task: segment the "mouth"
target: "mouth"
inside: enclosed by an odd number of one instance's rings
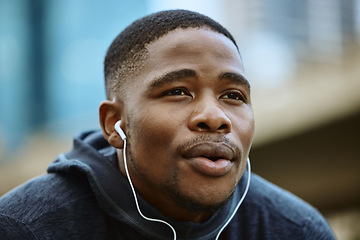
[[[197,144],[186,149],[185,150],[182,154],[185,158],[190,158],[199,157],[206,158],[212,161],[216,161],[220,159],[224,159],[229,161],[233,161],[235,159],[236,153],[235,155],[235,150],[230,146],[226,144],[222,143],[214,143],[211,142],[207,143],[203,143]]]
[[[229,172],[235,161],[236,157],[235,150],[230,146],[226,144],[222,143],[211,143],[203,143],[197,144],[186,149],[183,153],[183,157],[188,160],[191,166],[198,172],[202,174],[214,177],[219,177],[224,175]]]
[[[218,161],[216,160],[221,159],[221,157],[211,156],[202,156],[200,157],[206,158],[212,161]]]

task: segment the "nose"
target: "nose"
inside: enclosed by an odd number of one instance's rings
[[[217,100],[207,98],[196,104],[195,108],[189,120],[188,125],[189,129],[193,131],[197,131],[215,133],[221,133],[225,134],[231,132],[231,121],[224,112]]]

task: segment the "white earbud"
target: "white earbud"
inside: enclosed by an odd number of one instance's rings
[[[126,138],[126,135],[125,134],[121,128],[120,126],[121,120],[118,120],[115,124],[115,129],[119,134],[122,139],[123,140],[127,139]]]

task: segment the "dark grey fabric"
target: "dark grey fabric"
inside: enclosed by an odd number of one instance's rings
[[[48,167],[48,174],[31,180],[6,194],[0,198],[0,239],[173,239],[172,232],[168,226],[160,223],[149,222],[141,218],[136,209],[133,197],[127,179],[118,171],[116,152],[103,138],[100,131],[89,131],[81,134],[74,139],[74,148],[68,153],[59,155],[57,159]],[[221,235],[220,239],[335,239],[330,227],[318,211],[300,199],[256,175],[252,174],[249,192],[234,218]],[[176,230],[179,239],[215,239],[216,235],[233,211],[245,188],[248,174],[246,171],[233,195],[226,205],[212,216],[207,222],[202,223],[180,222],[167,218],[138,196],[141,209],[146,216],[163,219],[171,224]]]

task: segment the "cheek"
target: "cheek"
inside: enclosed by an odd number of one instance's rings
[[[156,111],[156,109],[147,108],[149,110],[141,112],[144,114],[138,114],[131,119],[131,126],[129,126],[129,143],[131,144],[132,160],[142,178],[150,182],[154,182],[161,183],[170,178],[172,173],[176,171],[176,162],[175,141],[177,129],[174,125],[174,120],[168,115],[164,115],[164,111]]]
[[[248,108],[250,109],[246,109],[233,116],[232,126],[233,128],[233,132],[236,136],[236,137],[241,144],[245,155],[249,153],[253,138],[254,134],[254,117],[252,109]]]
[[[130,119],[131,123],[136,126],[133,127],[139,137],[149,139],[156,139],[165,143],[169,144],[169,139],[173,139],[182,127],[186,125],[186,119],[189,114],[186,109],[181,107],[169,104],[165,104],[155,102],[144,105],[141,109],[135,109],[134,114],[131,114],[132,119]]]
[[[233,121],[232,122],[234,128],[242,133],[244,134],[242,135],[248,135],[254,132],[254,116],[252,108],[249,106],[244,106],[243,108],[238,111],[228,113],[230,114]]]
[[[238,134],[239,135],[242,142],[247,142],[251,144],[253,138],[254,132],[254,120],[252,117],[241,122],[240,126],[237,126]]]
[[[167,114],[163,114],[167,112],[166,111],[148,108],[145,112],[143,110],[141,115],[139,110],[135,116],[134,114],[130,120],[131,121],[130,132],[130,142],[133,149],[134,158],[141,159],[147,158],[156,159],[159,161],[165,157],[163,156],[171,156],[171,146],[173,142],[174,136],[176,136],[176,128],[173,117]]]

